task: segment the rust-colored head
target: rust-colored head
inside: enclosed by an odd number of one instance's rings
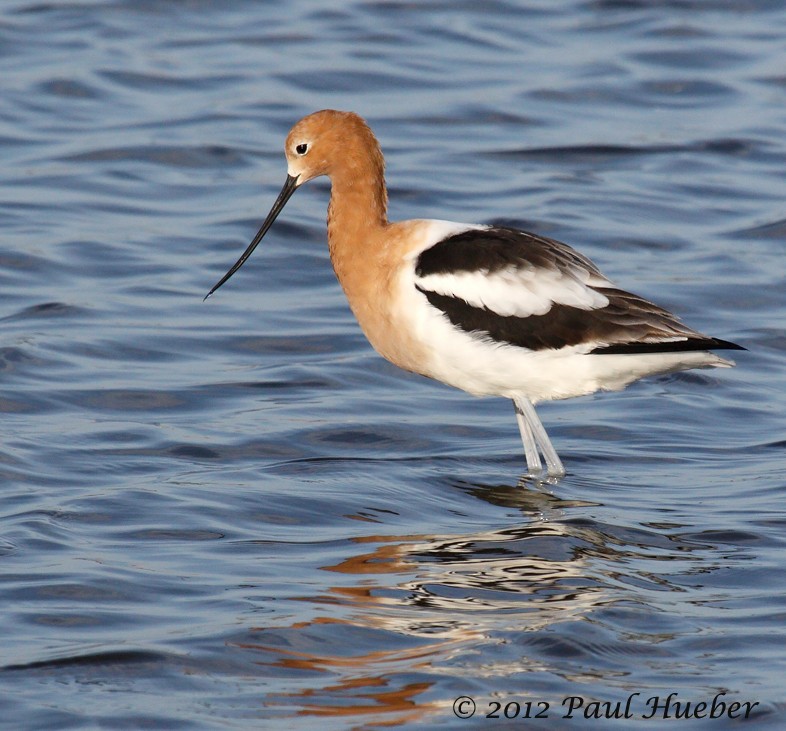
[[[323,110],[308,115],[295,124],[287,136],[285,150],[289,175],[296,178],[298,186],[320,175],[383,176],[384,160],[377,140],[364,119],[355,113],[332,110]]]
[[[295,190],[305,182],[321,175],[329,175],[331,179],[356,188],[366,186],[375,193],[373,197],[384,218],[386,196],[384,182],[384,160],[377,140],[364,120],[356,113],[331,110],[323,110],[308,115],[295,124],[287,136],[285,147],[288,170],[286,182],[257,234],[238,260],[205,297],[209,297],[231,277],[246,261],[273,223]]]

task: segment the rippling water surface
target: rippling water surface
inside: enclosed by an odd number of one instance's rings
[[[786,6],[765,0],[493,2],[60,2],[6,1],[0,10],[0,326],[0,526],[3,727],[11,729],[511,728],[503,714],[548,712],[540,728],[660,727],[666,711],[648,719],[650,697],[716,705],[717,716],[676,721],[693,729],[738,727],[730,703],[755,703],[746,728],[784,727],[786,431],[784,427],[786,171]],[[694,327],[745,345],[735,370],[691,372],[640,382],[625,392],[544,406],[540,412],[570,473],[556,486],[521,482],[524,459],[510,403],[481,400],[397,370],[374,354],[358,330],[331,271],[325,244],[326,181],[300,190],[247,268],[209,302],[201,298],[247,244],[283,181],[282,137],[298,117],[322,107],[353,109],[368,117],[387,153],[392,218],[425,217],[514,223],[575,244],[620,284],[676,310]],[[630,699],[630,719],[602,722],[590,716]],[[453,715],[460,695],[475,699],[473,719]],[[586,704],[568,719],[563,700],[574,695]]]

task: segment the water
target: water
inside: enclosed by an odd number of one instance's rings
[[[780,729],[784,722],[784,466],[784,271],[786,132],[786,9],[781,2],[355,2],[7,2],[0,9],[0,93],[1,501],[0,726],[11,729],[325,729],[403,727],[659,728],[670,721],[649,714],[648,699],[755,704],[747,727]],[[510,403],[477,399],[396,370],[373,353],[359,332],[331,272],[324,242],[327,183],[317,181],[299,192],[245,269],[206,304],[200,299],[246,246],[283,182],[282,136],[301,115],[322,107],[353,109],[368,117],[387,153],[392,216],[505,221],[565,240],[586,252],[619,284],[657,300],[703,331],[744,344],[735,370],[690,372],[641,382],[624,392],[544,406],[539,411],[570,474],[555,487],[518,483],[525,464]],[[591,701],[626,704],[633,717],[612,722],[594,718]],[[678,721],[684,727],[722,729],[740,725],[716,704],[717,716]],[[473,720],[457,719],[452,704],[462,695],[477,702]],[[508,720],[527,704],[549,720]],[[564,700],[575,695],[586,704],[567,719]]]

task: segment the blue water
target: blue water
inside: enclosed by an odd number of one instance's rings
[[[7,0],[0,9],[0,425],[0,638],[0,727],[11,729],[152,729],[589,728],[675,728],[663,711],[648,719],[650,698],[713,703],[718,716],[677,720],[680,729],[782,728],[786,720],[786,560],[786,398],[783,375],[786,324],[786,5],[764,0],[421,2],[38,2]],[[524,461],[511,404],[477,399],[396,369],[378,357],[363,339],[330,269],[325,242],[326,181],[299,191],[253,258],[213,299],[201,299],[246,246],[284,180],[283,137],[299,116],[324,107],[356,110],[370,120],[387,155],[392,217],[508,222],[567,241],[589,255],[617,282],[674,310],[695,328],[746,345],[733,370],[697,371],[643,381],[625,391],[543,406],[539,412],[569,472],[557,486],[520,482]],[[608,721],[592,717],[591,702],[626,703],[632,718]],[[473,719],[457,719],[452,706],[461,695],[475,699]],[[732,702],[755,704],[747,723],[727,713]],[[549,720],[504,720],[529,704]],[[568,719],[563,701],[575,695],[586,704]]]

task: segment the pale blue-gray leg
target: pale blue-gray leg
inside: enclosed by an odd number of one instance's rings
[[[524,414],[520,409],[517,402],[514,401],[516,416],[526,457],[528,474],[532,476],[539,476],[542,471],[542,467],[539,452],[531,429],[526,419]]]
[[[514,404],[525,452],[529,474],[534,476],[541,473],[542,468],[539,453],[543,455],[546,465],[547,474],[551,477],[561,477],[565,475],[565,470],[531,402],[526,397],[515,397]]]

